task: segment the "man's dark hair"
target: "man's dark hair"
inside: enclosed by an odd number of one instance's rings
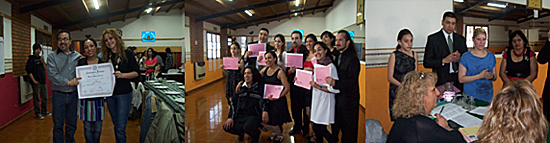
[[[450,12],[446,12],[443,14],[443,18],[442,21],[444,21],[446,17],[455,18],[456,20],[456,15],[452,12],[448,11]]]
[[[70,41],[72,38],[70,32],[71,31],[65,30],[60,30],[57,34],[57,36],[60,36],[58,35],[62,33],[66,33],[70,36],[68,36]],[[57,37],[56,36],[56,38],[57,38]]]
[[[41,49],[41,45],[38,43],[34,43],[36,44],[33,44],[32,49],[33,47],[33,50]]]
[[[262,28],[258,31],[262,31],[262,30],[266,31],[269,36],[269,30],[266,28]]]
[[[129,46],[128,49],[130,49],[132,51],[136,50],[138,48],[134,46]]]
[[[170,47],[167,47],[165,50],[166,53],[171,54],[172,53]]]
[[[299,34],[300,39],[302,39],[303,36],[301,32],[299,31],[293,31],[291,34],[291,36],[296,33]]]
[[[347,45],[348,47],[346,48],[351,48],[355,54],[356,52],[357,54],[356,48],[354,42],[351,38],[351,36],[348,31],[344,30],[340,30],[339,32],[338,30],[338,34],[342,34],[341,33],[345,34],[345,39],[346,41],[350,41],[349,45]]]

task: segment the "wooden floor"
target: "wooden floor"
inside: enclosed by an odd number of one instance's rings
[[[53,125],[52,116],[48,116],[43,120],[39,120],[34,117],[34,108],[32,110],[17,120],[8,125],[0,131],[0,142],[5,143],[49,143],[53,142]],[[100,141],[106,143],[116,142],[114,132],[113,126],[109,111],[106,108],[106,115],[104,120],[102,124],[102,131]],[[139,142],[139,138],[140,128],[139,119],[134,120],[129,120],[127,126],[127,143],[135,143]],[[82,121],[77,119],[77,130],[74,136],[77,143],[84,143],[85,141],[83,124]],[[51,100],[49,100],[48,107],[48,111],[51,112]]]
[[[185,112],[186,122],[186,143],[221,142],[237,142],[237,136],[223,131],[222,125],[227,119],[229,108],[225,95],[225,79],[222,79],[188,93],[186,97],[186,108]],[[303,143],[307,142],[305,138],[301,137],[301,132],[293,135],[288,135],[288,133],[292,127],[292,122],[287,124],[283,125],[284,143]],[[365,142],[365,119],[364,110],[361,106],[359,110],[360,113],[358,138],[358,142]],[[260,142],[270,142],[266,140],[269,135],[270,131],[262,131]],[[251,138],[246,134],[244,141],[239,142],[251,142]],[[290,101],[289,103],[289,110],[290,108]]]

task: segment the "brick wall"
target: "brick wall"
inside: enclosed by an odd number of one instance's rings
[[[228,48],[229,45],[227,44],[228,42],[228,36],[227,32],[228,34],[227,28],[222,28],[220,32],[220,36],[221,50],[220,48],[221,52],[221,57],[226,57],[231,56],[231,55]]]
[[[26,61],[31,50],[30,47],[30,14],[28,13],[24,14],[20,14],[19,10],[19,6],[16,4],[12,4],[12,44],[13,66],[13,77],[17,77],[19,76],[26,75],[25,68]]]
[[[193,63],[204,60],[204,43],[203,36],[204,38],[203,31],[203,22],[195,22],[195,17],[189,16],[189,21],[190,33],[189,31],[190,37],[190,46],[191,62]]]
[[[456,23],[456,32],[460,35],[465,36],[463,32],[464,27],[463,26],[463,22],[464,24],[463,19],[463,15],[455,15],[457,16]]]

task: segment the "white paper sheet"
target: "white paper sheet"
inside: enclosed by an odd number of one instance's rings
[[[76,77],[80,77],[82,78],[79,82],[77,88],[79,99],[93,98],[100,97],[108,97],[112,96],[114,90],[115,82],[114,69],[111,63],[103,63],[105,64],[100,64],[80,66],[76,67]]]
[[[489,109],[489,107],[485,106],[483,107],[478,107],[468,112],[471,112],[469,113],[480,115],[485,116],[485,115]]]
[[[442,105],[437,107],[432,110],[430,114],[434,116],[441,111],[441,116],[442,116],[448,120],[454,121],[456,123],[464,127],[480,126],[482,124],[482,120],[467,113],[465,112],[468,111],[459,106],[458,105],[449,103],[449,104]],[[444,108],[443,109],[443,110],[440,109]]]

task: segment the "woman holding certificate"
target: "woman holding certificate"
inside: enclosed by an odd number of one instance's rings
[[[263,121],[262,125],[264,125],[267,129],[271,131],[271,135],[267,140],[282,141],[284,138],[282,134],[281,126],[285,123],[292,122],[288,107],[286,95],[289,91],[290,85],[284,72],[276,65],[277,61],[277,57],[275,52],[271,51],[265,54],[266,67],[260,71],[263,78],[264,84],[279,85],[283,85],[284,87],[281,93],[278,98],[273,98],[274,95],[263,95],[268,97],[269,100],[266,100],[267,112],[263,112],[268,114],[268,119],[262,119]]]
[[[315,35],[313,34],[308,34],[305,39],[305,44],[308,51],[305,55],[304,53],[305,60],[303,65],[304,69],[305,70],[309,71],[313,71],[314,68],[313,63],[317,62],[313,60],[315,60],[314,44],[318,41]],[[311,114],[311,106],[312,94],[310,89],[307,89],[307,95],[305,95],[304,101],[303,105],[305,105],[306,113],[307,116],[303,117],[308,119],[308,122]],[[302,136],[307,138],[315,136],[313,135],[308,135],[309,133],[309,123],[305,128],[303,133]]]
[[[327,125],[334,124],[335,102],[335,94],[340,92],[336,90],[326,84],[319,85],[316,77],[310,83],[313,88],[312,91],[311,114],[312,127],[316,137],[311,137],[319,143],[323,143],[323,137],[330,143],[336,143],[338,140],[332,136],[332,135],[327,129]],[[318,42],[314,44],[315,58],[318,62],[313,66],[321,65],[330,67],[330,75],[333,79],[338,80],[337,68],[333,63],[332,54],[328,46],[322,42]],[[318,74],[314,72],[314,77]]]
[[[116,80],[113,96],[107,98],[108,108],[113,122],[116,141],[118,143],[122,142],[122,143],[126,142],[126,128],[129,112],[131,107],[132,95],[133,90],[130,83],[132,79],[138,77],[139,69],[132,51],[126,49],[120,35],[119,34],[116,29],[107,29],[102,33],[102,37],[101,41],[104,46],[102,49],[102,62],[109,62],[113,64]],[[152,58],[151,53],[147,58]]]
[[[236,93],[235,87],[237,87],[237,83],[243,80],[243,75],[242,77],[241,71],[244,67],[244,63],[241,56],[241,50],[240,45],[236,42],[231,42],[233,43],[229,46],[230,48],[231,57],[240,59],[239,60],[239,68],[236,70],[232,70],[224,69],[223,72],[225,76],[226,74],[226,97],[229,105],[231,105],[230,100]]]
[[[277,61],[277,65],[286,73],[286,67],[284,62],[285,62],[286,55],[285,46],[285,42],[286,44],[284,36],[281,34],[277,34],[274,39],[274,44],[275,46],[274,51],[277,55],[278,59]]]
[[[95,143],[99,142],[100,137],[102,128],[102,121],[105,115],[105,109],[103,97],[97,97],[99,98],[94,98],[80,99],[79,104],[78,113],[78,117],[82,120],[84,125],[84,129],[85,139],[87,143]],[[84,51],[87,56],[79,61],[77,66],[88,65],[92,65],[96,64],[101,63],[97,56],[96,47],[97,49],[97,44],[95,40],[87,36],[87,39],[82,43],[82,47],[84,47]]]

